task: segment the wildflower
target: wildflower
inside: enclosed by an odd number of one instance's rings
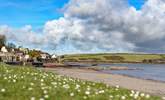
[[[7,91],[3,88],[2,90],[1,88],[1,92],[3,92]]]
[[[7,77],[4,77],[5,80],[7,80]]]
[[[15,83],[16,81],[14,78],[13,82]]]
[[[119,85],[116,85],[116,88],[119,88]]]
[[[146,96],[147,99],[151,97],[150,96],[148,93]]]
[[[98,92],[100,93],[104,93],[106,91],[102,90],[100,91]]]
[[[132,90],[131,89],[131,93],[134,94],[136,92]]]
[[[87,99],[87,97],[85,96],[82,98]]]
[[[31,97],[31,99],[29,100],[35,100],[35,97]]]
[[[120,89],[117,88],[114,90],[118,91]]]
[[[42,80],[41,78],[41,82],[44,82],[43,78]]]
[[[42,83],[41,82],[41,86],[44,86],[46,84]]]
[[[47,94],[48,93],[45,89],[44,92],[44,94]]]
[[[162,97],[162,100],[165,100],[165,97]]]
[[[68,84],[62,86],[66,89],[69,89],[70,88]]]
[[[127,98],[124,96],[122,96],[121,99],[124,100]]]
[[[43,97],[48,98],[49,98],[49,95],[46,95]]]
[[[44,98],[40,98],[39,100],[44,100]]]
[[[81,90],[76,90],[79,92],[81,92]]]
[[[28,88],[29,92],[30,91],[34,88]]]
[[[130,96],[133,97],[133,94],[131,92]]]
[[[139,93],[141,92],[137,91],[136,94],[139,95]]]
[[[138,94],[135,94],[134,97],[134,99],[137,99],[138,98]]]
[[[80,85],[77,84],[75,89],[81,88],[80,87]]]
[[[31,86],[35,85],[33,84],[35,83],[30,83]]]
[[[86,89],[89,91],[92,89],[89,87]]]
[[[113,98],[113,96],[111,95],[108,97]]]
[[[88,91],[86,91],[85,94],[88,95],[91,93]]]
[[[141,93],[140,96],[143,97],[146,95],[143,93]]]
[[[70,96],[73,97],[74,95],[74,93],[70,93]]]
[[[52,85],[57,85],[57,83],[55,82],[51,82]]]

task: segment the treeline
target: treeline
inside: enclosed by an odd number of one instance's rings
[[[14,49],[12,48],[16,48],[16,45],[15,44],[11,42],[7,42],[7,39],[5,35],[0,34],[0,47],[1,49],[4,45],[8,50]]]
[[[4,35],[0,35],[0,48],[1,48],[6,45],[6,36]]]

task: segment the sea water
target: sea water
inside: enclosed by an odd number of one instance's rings
[[[107,67],[113,66],[117,66],[121,67],[119,66],[130,67],[128,68],[132,69],[136,68],[141,70],[102,70],[101,72],[109,73],[114,74],[120,74],[130,76],[144,79],[148,79],[152,80],[161,81],[165,82],[165,64],[99,64],[96,66]]]

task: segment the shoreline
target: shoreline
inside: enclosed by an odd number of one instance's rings
[[[156,82],[164,83],[165,85],[165,81],[157,80],[151,79],[147,79],[139,77],[129,75],[123,74],[118,74],[110,73],[102,72],[102,70],[90,69],[86,69],[81,67],[77,67],[77,69],[88,70],[96,71],[100,73],[107,74],[115,75],[119,75],[127,77],[135,78],[138,79],[151,81]],[[75,67],[75,69],[76,69],[76,68]]]
[[[110,85],[110,86],[114,86],[118,85],[123,88],[125,88],[131,90],[141,91],[142,92],[151,94],[160,96],[164,96],[165,94],[165,82],[158,81],[154,80],[142,79],[136,77],[132,77],[125,75],[115,74],[105,73],[93,70],[88,69],[74,68],[68,68],[58,67],[56,68],[42,68],[43,70],[48,71],[62,75],[64,75],[70,77],[77,78],[89,81],[98,82],[104,83]]]
[[[139,77],[131,76],[123,74],[118,74],[110,73],[106,73],[106,74],[119,75],[127,77],[135,78],[138,79],[151,81],[156,82],[164,83],[165,85],[165,81],[157,80],[151,79],[147,79]],[[104,72],[103,71],[103,73],[104,73]]]
[[[126,61],[122,62],[118,62],[104,61],[74,61],[76,62],[70,61],[66,61],[63,63],[76,63],[89,64],[103,64],[101,63],[108,64],[159,64],[163,65],[164,64],[165,66],[165,62],[163,63],[158,63],[152,62],[154,63],[140,62],[132,62]]]
[[[90,68],[86,67],[69,67],[75,69],[89,70],[95,71],[106,74],[119,75],[123,76],[130,77],[138,79],[147,80],[157,82],[165,83],[165,81],[159,80],[150,79],[139,77],[129,75],[123,74],[119,74],[111,73],[103,72],[103,70],[92,68],[88,67]],[[142,70],[140,69],[125,69],[128,70]],[[112,69],[112,71],[113,71],[113,70]]]

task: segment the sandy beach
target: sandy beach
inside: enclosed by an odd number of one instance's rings
[[[119,85],[120,87],[132,90],[135,90],[151,94],[155,95],[164,96],[165,96],[165,83],[156,81],[140,79],[126,76],[121,75],[111,74],[102,73],[97,71],[84,69],[72,68],[53,68],[55,69],[50,68],[46,68],[43,70],[48,71],[50,71],[61,75],[65,75],[70,77],[77,78],[90,81],[97,82],[101,82],[107,84],[111,86],[114,86]]]

